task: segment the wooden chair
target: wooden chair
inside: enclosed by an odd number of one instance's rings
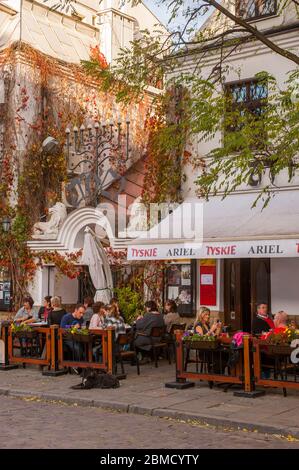
[[[171,364],[171,356],[169,352],[169,344],[165,337],[166,331],[166,327],[153,327],[151,331],[150,340],[151,338],[151,345],[156,369],[158,366],[158,356],[157,352],[159,349],[166,350],[166,351],[168,358],[169,364]]]
[[[115,375],[117,372],[117,362],[118,358],[121,365],[122,374],[125,374],[124,368],[123,359],[131,359],[136,361],[137,370],[137,374],[140,375],[140,369],[138,356],[136,350],[134,346],[132,346],[132,335],[131,335],[127,333],[125,334],[119,334],[117,339],[116,346],[116,356]],[[123,350],[122,347],[127,345],[130,345],[130,350]]]

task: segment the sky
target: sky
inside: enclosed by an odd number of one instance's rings
[[[166,25],[168,21],[170,15],[169,14],[166,7],[164,5],[162,6],[158,6],[156,1],[154,0],[144,0],[144,2],[153,12],[158,18],[160,20]]]
[[[145,4],[149,7],[162,23],[166,26],[170,17],[170,13],[165,5],[161,5],[161,1],[155,0],[143,0]],[[178,17],[177,19],[173,20],[173,21],[170,26],[171,28],[176,25],[181,25],[182,27],[185,23],[185,21],[183,17]],[[193,2],[192,0],[186,0],[184,3],[184,8],[188,7],[188,2],[191,6]],[[201,17],[198,27],[205,21],[206,17],[202,18]]]

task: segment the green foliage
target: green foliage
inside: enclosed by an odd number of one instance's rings
[[[299,103],[293,102],[291,98],[294,91],[295,81],[299,76],[299,71],[294,71],[289,76],[284,90],[280,90],[274,78],[264,72],[256,75],[256,79],[262,84],[267,83],[268,91],[268,99],[263,101],[263,111],[258,117],[248,109],[244,108],[234,107],[230,98],[225,93],[214,90],[214,97],[207,97],[208,104],[197,103],[194,113],[195,118],[202,116],[202,108],[209,106],[209,114],[202,120],[198,119],[195,130],[200,136],[200,141],[208,141],[214,138],[216,134],[223,136],[221,145],[217,145],[206,155],[209,159],[204,170],[196,181],[203,195],[207,197],[221,193],[224,197],[234,191],[242,184],[247,185],[252,173],[260,179],[266,175],[269,181],[263,188],[254,204],[255,206],[259,198],[263,199],[264,207],[267,205],[272,195],[276,176],[283,170],[287,170],[290,182],[299,166],[296,158],[299,148]],[[219,110],[223,110],[222,120],[219,117]]]
[[[217,337],[212,335],[200,335],[196,333],[194,334],[185,334],[183,337],[183,341],[192,341],[190,342],[197,341],[206,341],[213,342],[217,341]]]
[[[143,299],[142,295],[138,292],[133,291],[130,287],[122,287],[124,288],[119,288],[113,289],[116,295],[119,303],[119,307],[122,315],[126,323],[131,324],[135,321],[138,316],[143,312]]]
[[[26,324],[22,324],[18,325],[17,323],[13,323],[11,326],[11,331],[16,334],[19,333],[28,333],[33,331],[33,329],[29,326],[31,325]]]
[[[249,35],[244,25],[235,31],[233,36],[227,31],[217,33],[208,27],[196,34],[196,20],[204,14],[205,10],[195,1],[186,6],[182,0],[162,0],[158,2],[168,7],[171,21],[179,16],[185,24],[181,30],[159,35],[143,31],[141,37],[133,41],[131,49],[123,50],[119,57],[109,69],[99,70],[98,64],[85,62],[84,67],[88,72],[102,79],[102,88],[112,90],[117,94],[117,99],[125,104],[144,98],[148,85],[154,85],[164,79],[165,91],[153,102],[163,110],[165,123],[155,137],[152,147],[156,155],[169,155],[179,169],[180,159],[191,143],[199,151],[191,149],[193,165],[200,170],[200,175],[196,181],[199,194],[207,198],[212,195],[221,194],[224,198],[242,185],[247,185],[253,175],[259,179],[266,176],[266,182],[254,205],[261,199],[265,208],[275,190],[275,179],[280,172],[287,171],[290,182],[298,168],[296,157],[299,147],[298,125],[299,104],[291,100],[292,93],[298,84],[299,76],[298,68],[291,72],[282,91],[269,73],[263,72],[256,75],[259,82],[267,84],[269,97],[259,118],[248,109],[239,110],[225,91],[226,78],[231,71],[229,58],[236,48],[253,40],[263,42],[263,38]],[[169,100],[168,89],[182,87],[186,92],[180,102],[176,104],[175,117],[180,107],[180,119],[169,119],[171,104]],[[270,40],[266,45],[275,52],[298,64],[298,56],[285,49],[277,50]],[[201,143],[211,143],[212,150],[206,155],[201,154]],[[207,59],[216,63],[210,70],[210,77],[203,70]],[[162,184],[158,184],[163,194],[169,187],[167,180],[162,178]],[[279,4],[280,11],[293,3],[289,0],[284,0]],[[175,181],[175,187],[179,185],[184,176],[177,171],[179,182]],[[168,167],[169,160],[165,159],[165,173],[172,174]],[[158,181],[160,175],[164,176],[164,171],[156,171]],[[206,45],[214,45],[210,50],[205,49]],[[213,2],[205,2],[209,9]],[[133,0],[135,6],[140,0]],[[224,11],[217,16],[225,15]]]

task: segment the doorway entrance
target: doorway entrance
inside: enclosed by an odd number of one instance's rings
[[[253,315],[256,311],[256,308],[259,303],[266,302],[271,310],[270,262],[270,259],[229,259],[224,261],[224,296],[225,318],[225,323],[231,326],[233,330],[251,331],[251,323]]]

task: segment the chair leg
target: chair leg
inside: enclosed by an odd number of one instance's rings
[[[157,348],[153,347],[153,356],[154,354],[155,367],[158,368],[158,364],[157,355],[156,349]]]
[[[137,374],[140,375],[140,368],[138,356],[135,350],[136,368],[137,366]]]
[[[122,374],[125,374],[123,360],[121,354],[120,357],[120,362],[121,366]]]
[[[169,364],[173,363],[171,361],[171,346],[169,345],[167,345],[167,349],[168,359]]]
[[[186,357],[184,367],[184,371],[187,371],[187,366],[189,361],[190,353],[190,349],[188,349],[186,355]]]

